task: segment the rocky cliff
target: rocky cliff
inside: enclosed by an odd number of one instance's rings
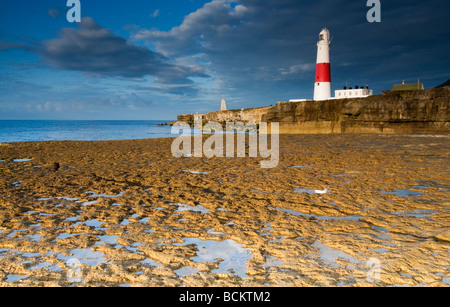
[[[203,123],[214,121],[222,123],[224,127],[226,122],[240,122],[247,123],[252,122],[259,123],[262,119],[263,115],[267,114],[269,110],[274,107],[270,106],[268,107],[255,108],[247,109],[235,110],[219,111],[203,114],[202,113]],[[177,120],[181,122],[186,122],[193,126],[194,118],[194,114],[185,114],[178,116]]]
[[[380,95],[376,95],[365,98],[341,99],[321,101],[279,102],[273,107],[208,113],[203,115],[204,121],[240,121],[247,122],[251,121],[280,122],[280,133],[296,134],[361,133],[450,133],[450,87],[439,88],[419,91],[413,91],[385,92]],[[181,121],[192,122],[192,115],[182,115],[177,119]]]

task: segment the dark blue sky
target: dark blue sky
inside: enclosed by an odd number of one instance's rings
[[[66,19],[66,0],[1,0],[0,5],[0,119],[176,119],[177,114],[214,111],[218,109],[222,98],[226,99],[228,107],[236,109],[268,105],[294,98],[312,98],[313,94],[317,39],[322,28],[327,27],[332,34],[331,62],[333,90],[348,86],[369,85],[377,94],[392,87],[393,83],[422,81],[427,89],[434,87],[450,78],[449,40],[450,34],[450,1],[381,0],[381,23],[369,23],[366,18],[367,11],[366,0],[304,0],[215,0],[207,1],[195,0],[133,1],[81,0],[82,23],[69,23]]]

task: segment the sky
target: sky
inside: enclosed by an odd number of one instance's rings
[[[426,88],[432,88],[450,79],[450,21],[450,2],[446,0],[381,0],[381,22],[369,23],[366,16],[370,8],[365,0],[161,0],[81,0],[81,22],[70,23],[66,16],[70,8],[65,0],[0,0],[0,120],[32,119],[75,120],[175,120],[178,114],[215,111],[220,109],[221,100],[225,98],[229,110],[274,105],[279,101],[294,99],[312,99],[313,95],[318,34],[324,27],[328,28],[332,36],[331,53],[332,90],[341,89],[345,86],[368,85],[376,95],[398,83],[422,81]]]

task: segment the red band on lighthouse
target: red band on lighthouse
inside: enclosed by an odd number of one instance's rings
[[[331,82],[330,63],[318,63],[316,67],[316,77],[315,82]]]

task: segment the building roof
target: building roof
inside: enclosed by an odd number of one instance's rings
[[[424,87],[423,83],[414,83],[408,84],[402,83],[404,84],[397,84],[393,85],[392,90],[393,91],[399,91],[416,90],[423,90],[424,88]]]

